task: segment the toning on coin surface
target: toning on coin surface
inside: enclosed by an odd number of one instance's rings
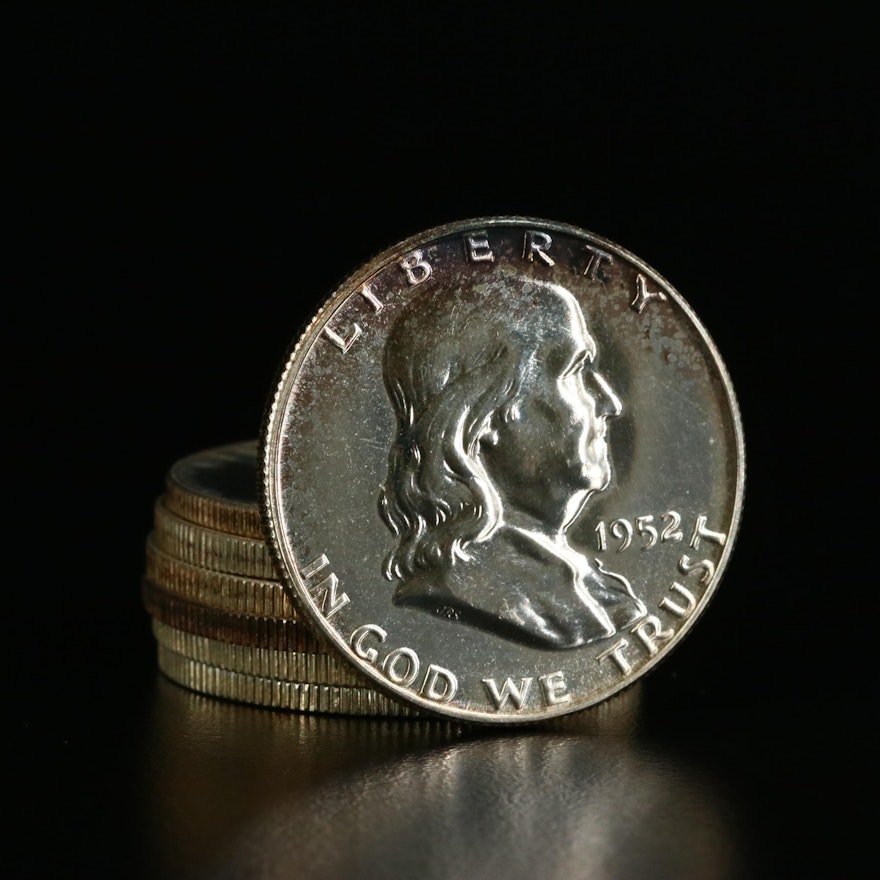
[[[453,223],[410,238],[374,258],[332,293],[281,366],[261,435],[262,499],[269,541],[285,583],[303,612],[346,658],[390,694],[428,712],[491,724],[530,721],[587,708],[631,684],[669,652],[696,622],[722,577],[740,520],[745,472],[742,427],[730,377],[709,334],[683,297],[656,271],[617,244],[576,227],[536,219],[499,217]]]

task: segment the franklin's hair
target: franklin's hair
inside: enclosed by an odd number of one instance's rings
[[[516,278],[481,286],[414,291],[412,300],[392,326],[384,349],[383,378],[397,418],[396,434],[389,451],[387,477],[379,498],[379,511],[398,541],[385,560],[384,571],[387,578],[406,578],[419,569],[437,568],[467,557],[467,545],[487,539],[500,524],[501,500],[481,464],[477,449],[481,440],[491,439],[491,421],[496,415],[503,420],[517,419],[516,400],[523,372],[534,367],[534,357],[545,329],[560,310],[562,296],[571,296],[564,289],[549,283]]]

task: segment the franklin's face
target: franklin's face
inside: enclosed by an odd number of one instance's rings
[[[500,490],[506,507],[513,506],[550,525],[564,527],[577,515],[590,493],[606,488],[612,475],[606,440],[606,420],[621,413],[621,402],[593,365],[597,350],[575,298],[559,289],[552,298],[556,301],[536,321],[545,323],[537,328],[537,345],[521,375],[520,388],[507,419],[494,419],[492,441],[481,446],[487,471]]]

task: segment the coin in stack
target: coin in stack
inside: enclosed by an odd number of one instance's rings
[[[371,681],[334,653],[314,651],[279,650],[214,639],[165,624],[155,617],[151,628],[158,643],[169,650],[203,664],[260,677],[287,681],[371,687]]]
[[[235,613],[180,599],[173,593],[144,578],[142,584],[142,602],[152,618],[168,626],[210,639],[257,648],[262,648],[281,651],[325,652],[329,649],[326,640],[316,634],[311,626],[303,620]]]
[[[146,566],[142,590],[143,602],[151,616],[161,669],[179,684],[214,695],[255,703],[321,711],[373,712],[383,715],[401,715],[399,706],[385,697],[372,701],[370,681],[328,652],[328,643],[300,618],[281,581],[274,577],[273,561],[261,533],[260,510],[256,500],[257,474],[256,440],[217,447],[177,460],[166,475],[165,492],[156,500],[154,526],[146,541]]]
[[[145,577],[155,586],[184,601],[239,614],[297,620],[298,613],[281,581],[277,580],[247,577],[209,569],[186,562],[160,550],[151,534],[146,541],[146,562]]]
[[[318,310],[301,336],[292,342],[270,396],[260,437],[264,519],[279,571],[311,623],[384,692],[435,715],[488,723],[516,723],[558,716],[599,703],[632,684],[674,650],[706,609],[729,562],[741,515],[745,476],[743,428],[730,376],[710,335],[678,290],[644,261],[607,239],[568,224],[523,217],[486,217],[432,228],[390,248],[350,275]]]
[[[252,675],[199,662],[189,657],[173,652],[160,643],[158,647],[158,662],[160,670],[169,678],[187,688],[204,694],[259,706],[303,712],[390,717],[421,717],[416,710],[388,697],[374,687],[298,682]]]
[[[251,439],[207,449],[181,458],[168,469],[165,482],[165,501],[169,510],[181,518],[221,532],[260,540],[264,539],[260,508],[257,502],[257,439]]]
[[[264,539],[243,536],[207,527],[187,520],[172,512],[163,493],[155,502],[153,540],[157,548],[168,555],[202,568],[250,577],[265,579],[279,579],[272,557]]]

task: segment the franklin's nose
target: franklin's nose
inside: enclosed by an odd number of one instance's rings
[[[592,375],[594,385],[596,392],[596,410],[598,415],[608,418],[619,416],[622,411],[622,403],[603,376],[596,371]]]

